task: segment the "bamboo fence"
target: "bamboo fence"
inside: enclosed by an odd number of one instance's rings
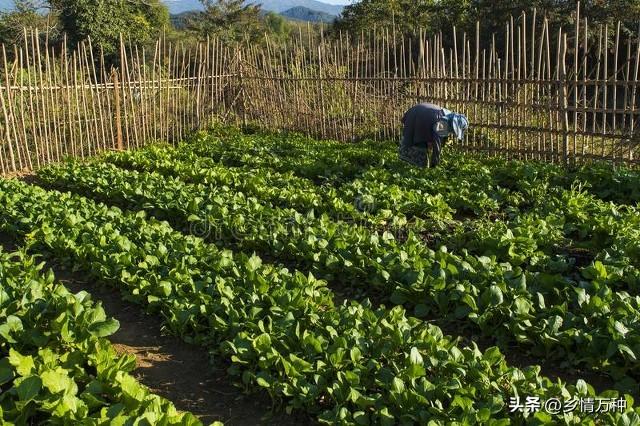
[[[234,107],[226,101],[233,98],[228,92],[237,88],[236,76],[226,72],[234,66],[227,62],[232,57],[228,47],[214,40],[189,50],[158,39],[152,52],[130,46],[121,40],[120,67],[106,69],[104,55],[93,48],[89,40],[72,51],[64,44],[57,50],[40,41],[37,31],[25,32],[25,45],[12,47],[13,59],[8,61],[7,47],[2,46],[0,101],[0,172],[4,175],[32,170],[49,163],[58,162],[67,157],[84,159],[104,151],[138,148],[151,141],[178,141],[194,130],[205,127],[213,120],[224,121]]]
[[[638,77],[640,66],[640,33],[624,37],[619,25],[595,28],[598,40],[577,7],[571,28],[553,28],[543,14],[533,10],[505,23],[503,46],[497,46],[495,34],[482,35],[477,24],[475,34],[459,33],[454,27],[450,34],[402,36],[391,30],[372,30],[357,36],[298,33],[286,42],[270,40],[265,34],[264,43],[226,45],[215,39],[188,48],[158,40],[153,51],[121,43],[119,67],[106,69],[104,56],[88,41],[72,51],[64,45],[55,49],[42,42],[36,31],[25,32],[23,46],[2,47],[0,82],[0,173],[7,175],[71,157],[85,158],[106,150],[137,148],[152,140],[179,141],[194,130],[205,128],[214,122],[249,124],[272,130],[299,131],[314,137],[354,142],[367,138],[399,141],[403,112],[415,103],[428,101],[468,115],[471,125],[464,142],[453,142],[464,150],[568,164],[602,159],[619,163],[637,163],[639,142]]]

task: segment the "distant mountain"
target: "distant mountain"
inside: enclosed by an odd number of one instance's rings
[[[247,0],[248,3],[260,4],[264,10],[281,13],[297,7],[303,7],[312,10],[336,16],[342,13],[344,6],[327,4],[316,0]],[[177,14],[188,11],[198,10],[202,10],[202,3],[198,0],[164,0],[172,14]],[[8,1],[6,0],[0,0],[0,3]]]
[[[310,9],[302,6],[298,6],[287,10],[280,13],[284,17],[297,20],[312,22],[318,22],[330,23],[334,21],[338,16],[324,12]]]
[[[180,30],[186,28],[188,22],[192,19],[196,17],[200,12],[192,10],[191,11],[187,11],[176,14],[171,14],[170,19],[172,24],[175,28]]]
[[[312,10],[322,12],[336,16],[341,14],[345,6],[328,4],[315,0],[255,0],[254,3],[261,4],[263,9],[281,13],[296,7],[303,7]]]
[[[264,10],[283,14],[288,17],[290,13],[298,14],[303,13],[302,9],[307,9],[314,12],[307,16],[311,18],[323,20],[329,18],[323,14],[332,15],[332,18],[341,14],[344,8],[342,5],[334,5],[315,0],[247,0],[248,3],[260,4]],[[184,12],[203,10],[202,3],[198,0],[163,0],[172,15],[177,15]],[[14,0],[0,0],[0,11],[9,11],[14,9]],[[293,9],[295,11],[289,12]]]

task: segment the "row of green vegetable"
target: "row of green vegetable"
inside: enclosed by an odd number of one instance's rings
[[[474,236],[468,232],[481,226],[486,229],[485,236],[498,228],[490,242],[502,237],[507,240],[520,239],[519,243],[534,252],[541,248],[547,254],[562,246],[587,249],[593,258],[600,252],[604,258],[614,253],[637,264],[638,245],[633,243],[640,237],[640,215],[637,209],[626,205],[619,206],[600,200],[581,187],[569,185],[569,176],[589,176],[589,170],[603,170],[606,166],[585,167],[574,172],[565,172],[564,179],[565,185],[556,186],[548,176],[556,176],[555,181],[561,181],[558,167],[536,163],[532,164],[494,159],[480,161],[472,156],[455,154],[449,166],[418,171],[402,167],[394,172],[374,168],[366,169],[353,181],[341,185],[337,191],[326,187],[316,188],[317,197],[324,200],[325,209],[319,209],[335,217],[333,205],[342,206],[355,203],[362,210],[375,213],[381,210],[385,213],[377,218],[388,218],[392,229],[407,222],[403,215],[416,215],[427,220],[411,224],[414,230],[441,231],[442,227],[433,224],[448,224],[443,242],[466,247],[460,243]],[[206,138],[193,146],[186,144],[177,151],[188,156],[189,161],[181,162],[178,154],[170,158],[175,163],[174,174],[181,177],[195,150],[205,154],[212,150],[224,155],[224,147]],[[245,150],[249,146],[268,147],[276,142],[242,137],[240,146]],[[457,214],[474,213],[461,227],[459,222],[450,220],[450,214],[453,210]],[[303,140],[298,143],[315,153],[324,149],[322,144]],[[148,155],[144,151],[123,160],[132,165]],[[204,167],[200,173],[208,173],[209,162],[199,164]],[[293,142],[286,139],[287,148],[282,155],[287,155]],[[255,192],[249,193],[261,199],[265,191]],[[350,218],[359,219],[363,216],[352,212]],[[484,241],[477,239],[470,244],[482,245]],[[328,154],[334,149],[333,144],[325,149]],[[503,178],[505,173],[511,173],[511,180]],[[381,158],[389,152],[383,151],[378,154]],[[519,254],[511,257],[528,259]],[[503,244],[504,248],[511,248],[512,244]],[[492,254],[490,245],[485,253]],[[629,170],[627,176],[635,176]],[[306,194],[313,194],[306,188]]]
[[[246,135],[234,128],[225,128],[197,134],[189,140],[201,153],[231,165],[252,165],[284,171],[291,171],[299,175],[315,179],[317,172],[331,182],[346,182],[368,170],[384,169],[405,177],[429,178],[435,173],[438,177],[445,170],[444,178],[455,178],[465,174],[469,178],[477,177],[474,168],[489,168],[492,172],[492,183],[509,189],[519,185],[548,184],[569,189],[576,183],[584,185],[586,190],[605,201],[634,205],[640,200],[640,172],[636,169],[623,166],[614,166],[603,162],[580,165],[568,168],[558,165],[532,161],[504,161],[501,157],[494,158],[458,151],[454,145],[446,145],[441,167],[434,169],[417,169],[408,166],[397,158],[397,144],[374,141],[361,141],[354,145],[331,141],[318,142],[297,134],[260,133],[252,135]],[[461,161],[469,166],[462,170],[457,167]]]
[[[388,183],[380,179],[358,179],[336,188],[329,185],[316,186],[310,180],[295,176],[292,172],[282,173],[267,169],[245,167],[227,167],[209,158],[199,156],[188,143],[176,149],[167,145],[154,145],[138,151],[108,154],[104,160],[120,167],[142,171],[154,171],[169,176],[177,176],[186,182],[213,185],[225,185],[278,206],[291,207],[301,211],[312,210],[327,214],[337,220],[357,221],[375,226],[384,224],[391,228],[398,228],[410,221],[414,229],[420,227],[432,229],[431,222],[451,222],[454,210],[463,213],[470,211],[479,214],[487,214],[498,210],[501,202],[511,196],[498,188],[488,194],[479,182],[470,187],[465,180],[446,181],[432,180],[439,185],[425,185],[425,189],[406,188],[392,182]],[[264,187],[276,188],[280,191],[263,191]]]
[[[118,321],[107,317],[101,305],[92,301],[90,295],[84,291],[73,295],[57,281],[50,270],[45,272],[42,263],[38,264],[36,259],[21,252],[9,254],[0,250],[0,422],[5,425],[46,424],[82,424],[86,425],[131,424],[195,425],[202,424],[191,414],[179,413],[171,403],[152,393],[133,378],[130,373],[137,366],[133,355],[118,355],[111,344],[106,338],[119,328]]]
[[[507,366],[500,352],[494,348],[481,352],[475,347],[460,348],[437,328],[416,319],[408,318],[400,307],[377,310],[355,303],[334,307],[329,292],[321,281],[262,263],[259,258],[220,250],[196,238],[177,233],[165,223],[104,206],[79,196],[43,190],[20,182],[0,180],[0,216],[3,230],[25,236],[31,248],[71,262],[92,277],[119,287],[133,299],[161,313],[170,329],[187,339],[207,346],[217,355],[231,361],[230,373],[235,374],[248,387],[258,386],[268,389],[275,398],[284,398],[292,409],[302,408],[315,413],[325,422],[347,424],[379,424],[442,422],[501,424],[526,421],[536,424],[552,421],[551,415],[542,411],[508,413],[507,406],[508,397],[568,398],[572,396],[594,396],[593,388],[580,381],[575,386],[552,382],[540,376],[537,368],[516,369]],[[639,409],[630,409],[633,401],[628,396],[626,413],[607,412],[592,416],[577,411],[560,414],[555,421],[576,424],[633,424],[640,421]],[[600,396],[616,396],[615,391]]]
[[[464,253],[452,254],[444,248],[434,251],[410,234],[406,241],[400,242],[387,233],[379,235],[365,228],[331,220],[326,216],[317,218],[289,209],[278,208],[224,187],[187,184],[178,179],[156,174],[122,170],[109,164],[89,164],[68,163],[64,166],[45,169],[39,173],[40,180],[48,185],[77,192],[132,210],[142,210],[187,232],[206,231],[209,240],[247,252],[255,251],[280,261],[291,260],[299,268],[331,282],[381,291],[385,300],[411,308],[413,315],[456,321],[463,327],[473,324],[499,344],[506,346],[515,342],[547,358],[607,371],[629,390],[638,386],[629,376],[637,378],[639,373],[637,359],[640,354],[640,331],[636,319],[640,313],[640,298],[633,294],[640,277],[635,269],[622,269],[600,263],[579,270],[578,277],[566,273],[571,266],[566,260],[540,256],[536,269],[527,269],[491,258]]]

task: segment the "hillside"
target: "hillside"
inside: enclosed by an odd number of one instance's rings
[[[283,16],[290,19],[301,20],[301,21],[330,23],[334,21],[337,16],[332,14],[310,9],[302,6],[298,6],[279,13]]]
[[[261,4],[264,10],[277,12],[293,19],[299,19],[317,22],[329,22],[342,13],[344,6],[328,4],[317,0],[256,0],[251,2]],[[202,10],[202,3],[198,0],[164,0],[172,15],[178,15],[185,12]],[[0,0],[0,12],[13,10],[14,6],[14,0]],[[301,18],[297,16],[306,16],[306,18]]]
[[[287,11],[293,8],[302,7],[327,14],[336,16],[342,13],[344,6],[327,4],[316,0],[256,0],[251,3],[261,4],[263,9],[280,13]],[[199,0],[165,0],[171,14],[177,14],[188,11],[198,10],[202,10],[202,5]],[[1,2],[8,0],[0,0]]]
[[[336,16],[341,14],[345,6],[328,4],[315,0],[256,0],[255,3],[260,3],[263,9],[270,10],[280,13],[287,11],[293,8],[300,7]]]
[[[192,18],[199,14],[199,11],[187,11],[176,14],[171,14],[170,17],[172,25],[177,29],[184,29],[188,21]]]

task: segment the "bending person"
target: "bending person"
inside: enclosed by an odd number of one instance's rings
[[[468,120],[464,115],[458,114],[431,103],[422,103],[412,107],[403,115],[402,122],[404,126],[402,139],[399,152],[401,159],[415,165],[422,167],[426,166],[429,148],[431,148],[430,167],[439,165],[442,146],[450,135],[454,134],[459,140],[463,139],[464,133],[468,127]]]

